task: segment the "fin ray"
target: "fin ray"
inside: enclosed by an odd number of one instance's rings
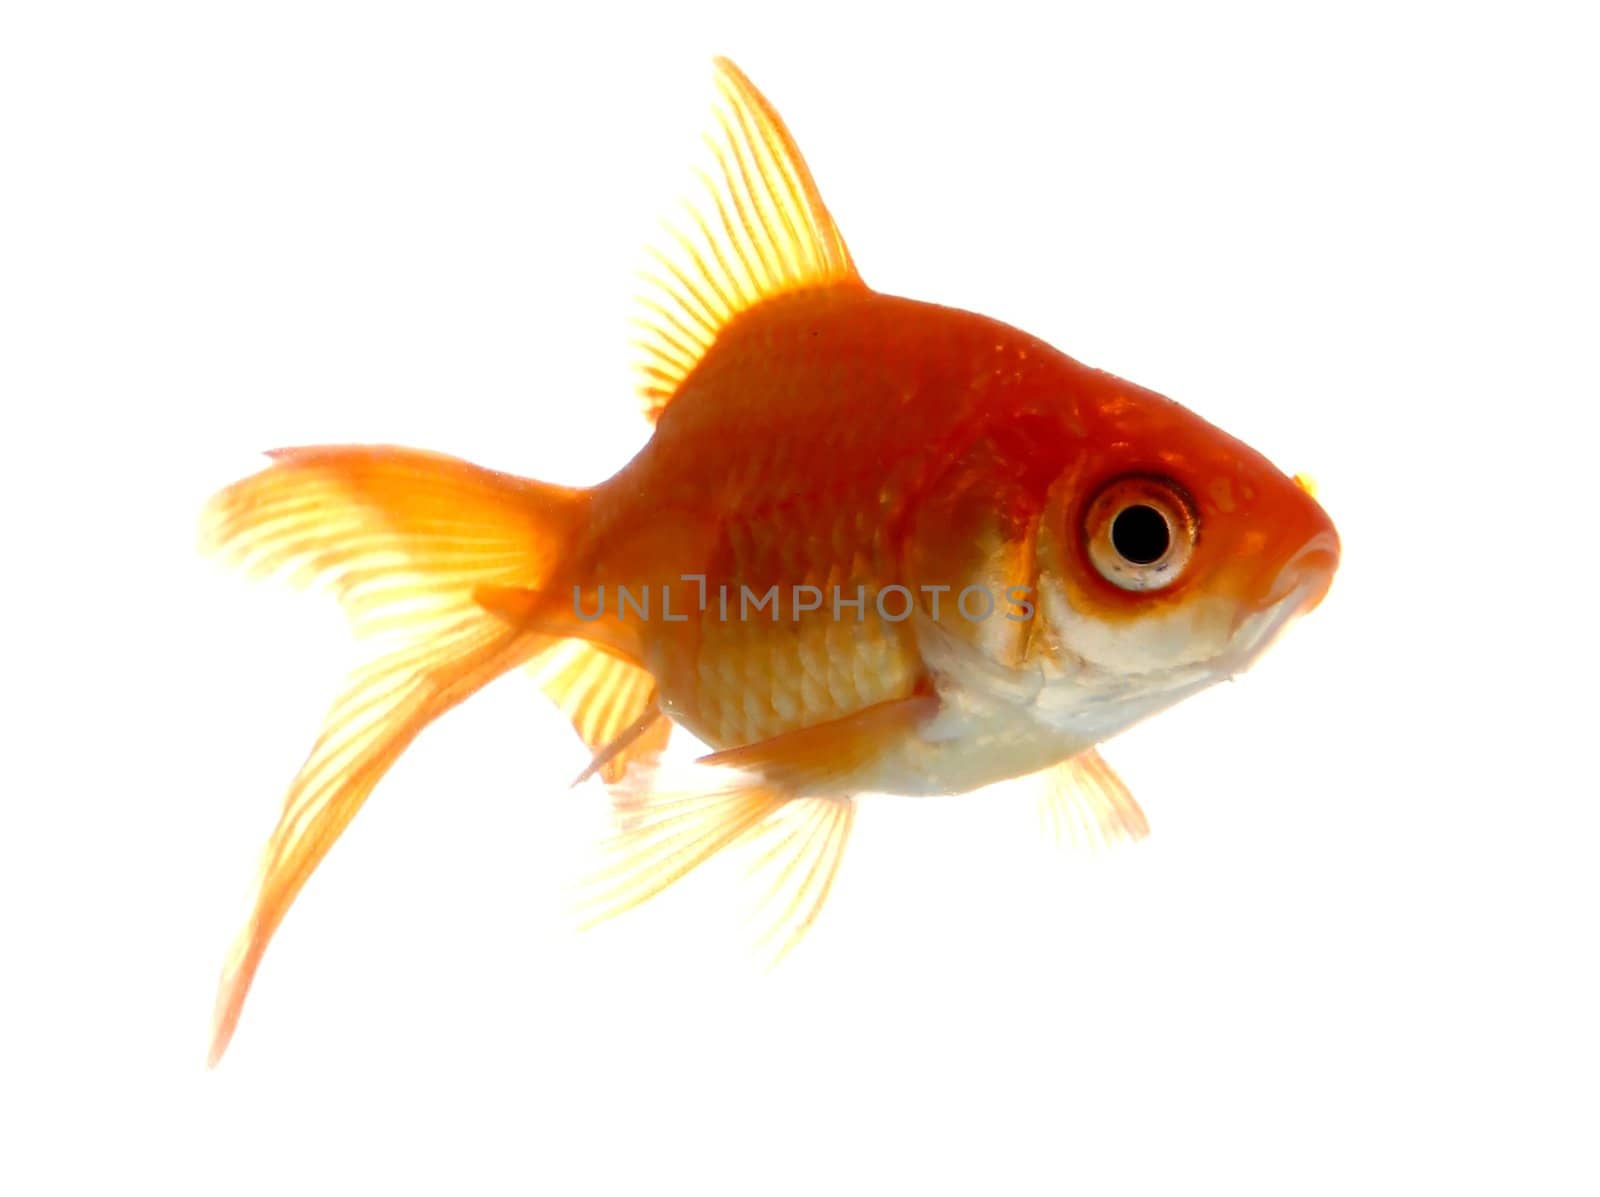
[[[768,884],[752,919],[757,933],[755,948],[776,965],[807,935],[830,896],[854,822],[856,807],[854,799],[828,798],[805,798],[790,801],[760,834],[777,842],[768,847],[750,873],[755,877],[763,867],[775,869],[777,874]]]
[[[1048,841],[1061,847],[1074,842],[1095,849],[1144,840],[1150,830],[1147,818],[1125,783],[1095,748],[1090,748],[1040,774],[1043,786],[1038,798],[1041,826]]]
[[[829,894],[854,819],[854,781],[898,741],[938,711],[938,698],[916,694],[868,707],[847,717],[699,758],[685,777],[664,779],[658,768],[630,770],[614,793],[621,826],[603,849],[607,861],[581,886],[579,903],[584,925],[592,926],[640,905],[727,849],[752,850],[751,874],[766,873],[756,917],[763,925],[757,946],[780,958],[805,934]]]
[[[618,792],[619,828],[603,847],[603,863],[582,880],[576,899],[581,926],[591,928],[634,909],[670,888],[713,859],[727,856],[744,863],[743,881],[753,948],[769,967],[784,958],[814,925],[833,888],[854,820],[855,802],[851,798],[795,796],[763,784],[740,771],[696,764],[680,784],[661,786],[652,769],[631,771]]]
[[[591,927],[634,908],[653,898],[723,849],[735,843],[780,808],[787,797],[779,791],[752,785],[733,771],[676,792],[650,792],[652,773],[648,770],[636,781],[633,793],[619,796],[624,824],[603,848],[607,861],[583,883],[579,898],[584,927]]]
[[[701,193],[686,204],[687,218],[668,224],[662,243],[650,253],[659,270],[645,273],[646,293],[640,298],[639,383],[648,417],[655,420],[730,321],[765,300],[797,290],[827,286],[864,286],[799,150],[777,112],[734,63],[722,58],[715,59],[717,102],[705,141],[710,167],[695,170]]]
[[[671,722],[660,716],[654,677],[646,670],[585,641],[566,640],[534,661],[530,667],[536,683],[567,715],[581,739],[597,757],[577,780],[581,782],[597,771],[607,783],[621,778],[630,762],[660,755],[670,736]]]
[[[360,645],[358,662],[326,715],[322,731],[290,787],[260,862],[251,913],[229,956],[219,985],[209,1057],[214,1066],[227,1048],[265,950],[301,889],[390,766],[427,725],[494,677],[547,647],[552,641],[502,620],[472,601],[477,584],[538,586],[574,536],[584,511],[583,493],[485,470],[443,455],[393,447],[323,446],[276,451],[272,466],[219,492],[207,505],[201,523],[201,548],[245,570],[331,591],[342,606]]]

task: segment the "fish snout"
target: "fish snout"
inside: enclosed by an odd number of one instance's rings
[[[1230,677],[1242,673],[1298,618],[1316,608],[1327,594],[1338,566],[1340,553],[1339,539],[1331,524],[1327,524],[1301,544],[1276,572],[1270,585],[1256,601],[1245,603],[1237,613],[1231,635],[1230,649],[1223,659],[1223,667]]]
[[[1309,538],[1280,569],[1268,599],[1269,607],[1296,592],[1303,597],[1294,610],[1295,615],[1307,614],[1319,605],[1331,587],[1340,559],[1340,541],[1337,533],[1330,523]]]

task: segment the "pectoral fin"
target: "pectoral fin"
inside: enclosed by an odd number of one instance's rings
[[[1126,785],[1095,748],[1090,748],[1038,775],[1042,787],[1038,800],[1041,825],[1048,840],[1059,845],[1070,843],[1097,848],[1140,841],[1149,834],[1148,820]]]
[[[848,783],[895,743],[938,713],[939,701],[935,696],[919,694],[869,707],[844,718],[786,733],[757,743],[714,753],[701,759],[702,764],[745,770],[793,793],[829,793]]]

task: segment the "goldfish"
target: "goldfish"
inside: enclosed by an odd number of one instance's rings
[[[1116,841],[1142,838],[1149,823],[1098,747],[1119,732],[1244,669],[1328,592],[1340,557],[1339,536],[1309,485],[1169,398],[1082,364],[1031,335],[980,315],[875,291],[863,280],[795,142],[776,110],[732,61],[717,58],[709,169],[653,257],[641,302],[640,392],[651,439],[614,476],[588,489],[549,484],[411,447],[347,445],[279,449],[265,468],[213,496],[202,517],[202,547],[241,568],[331,590],[344,609],[361,651],[286,799],[263,856],[251,914],[222,971],[210,1051],[213,1066],[226,1050],[266,948],[301,888],[391,766],[423,729],[503,673],[526,666],[576,729],[616,802],[615,838],[592,903],[600,919],[637,906],[725,850],[759,848],[768,941],[784,952],[813,924],[838,874],[860,794],[957,795],[1009,779],[1037,780],[1045,812]],[[674,727],[711,749],[680,775],[662,763]]]

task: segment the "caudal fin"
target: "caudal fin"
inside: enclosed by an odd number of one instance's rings
[[[486,585],[535,588],[545,583],[576,537],[587,506],[586,493],[497,473],[443,455],[392,447],[338,446],[277,450],[273,466],[220,492],[207,504],[202,523],[202,546],[255,574],[328,588],[339,598],[362,645],[362,654],[290,790],[262,860],[253,912],[228,958],[218,993],[209,1060],[214,1066],[225,1051],[268,943],[300,889],[388,768],[424,727],[501,673],[531,658],[551,642],[507,623],[472,601],[475,588]]]

